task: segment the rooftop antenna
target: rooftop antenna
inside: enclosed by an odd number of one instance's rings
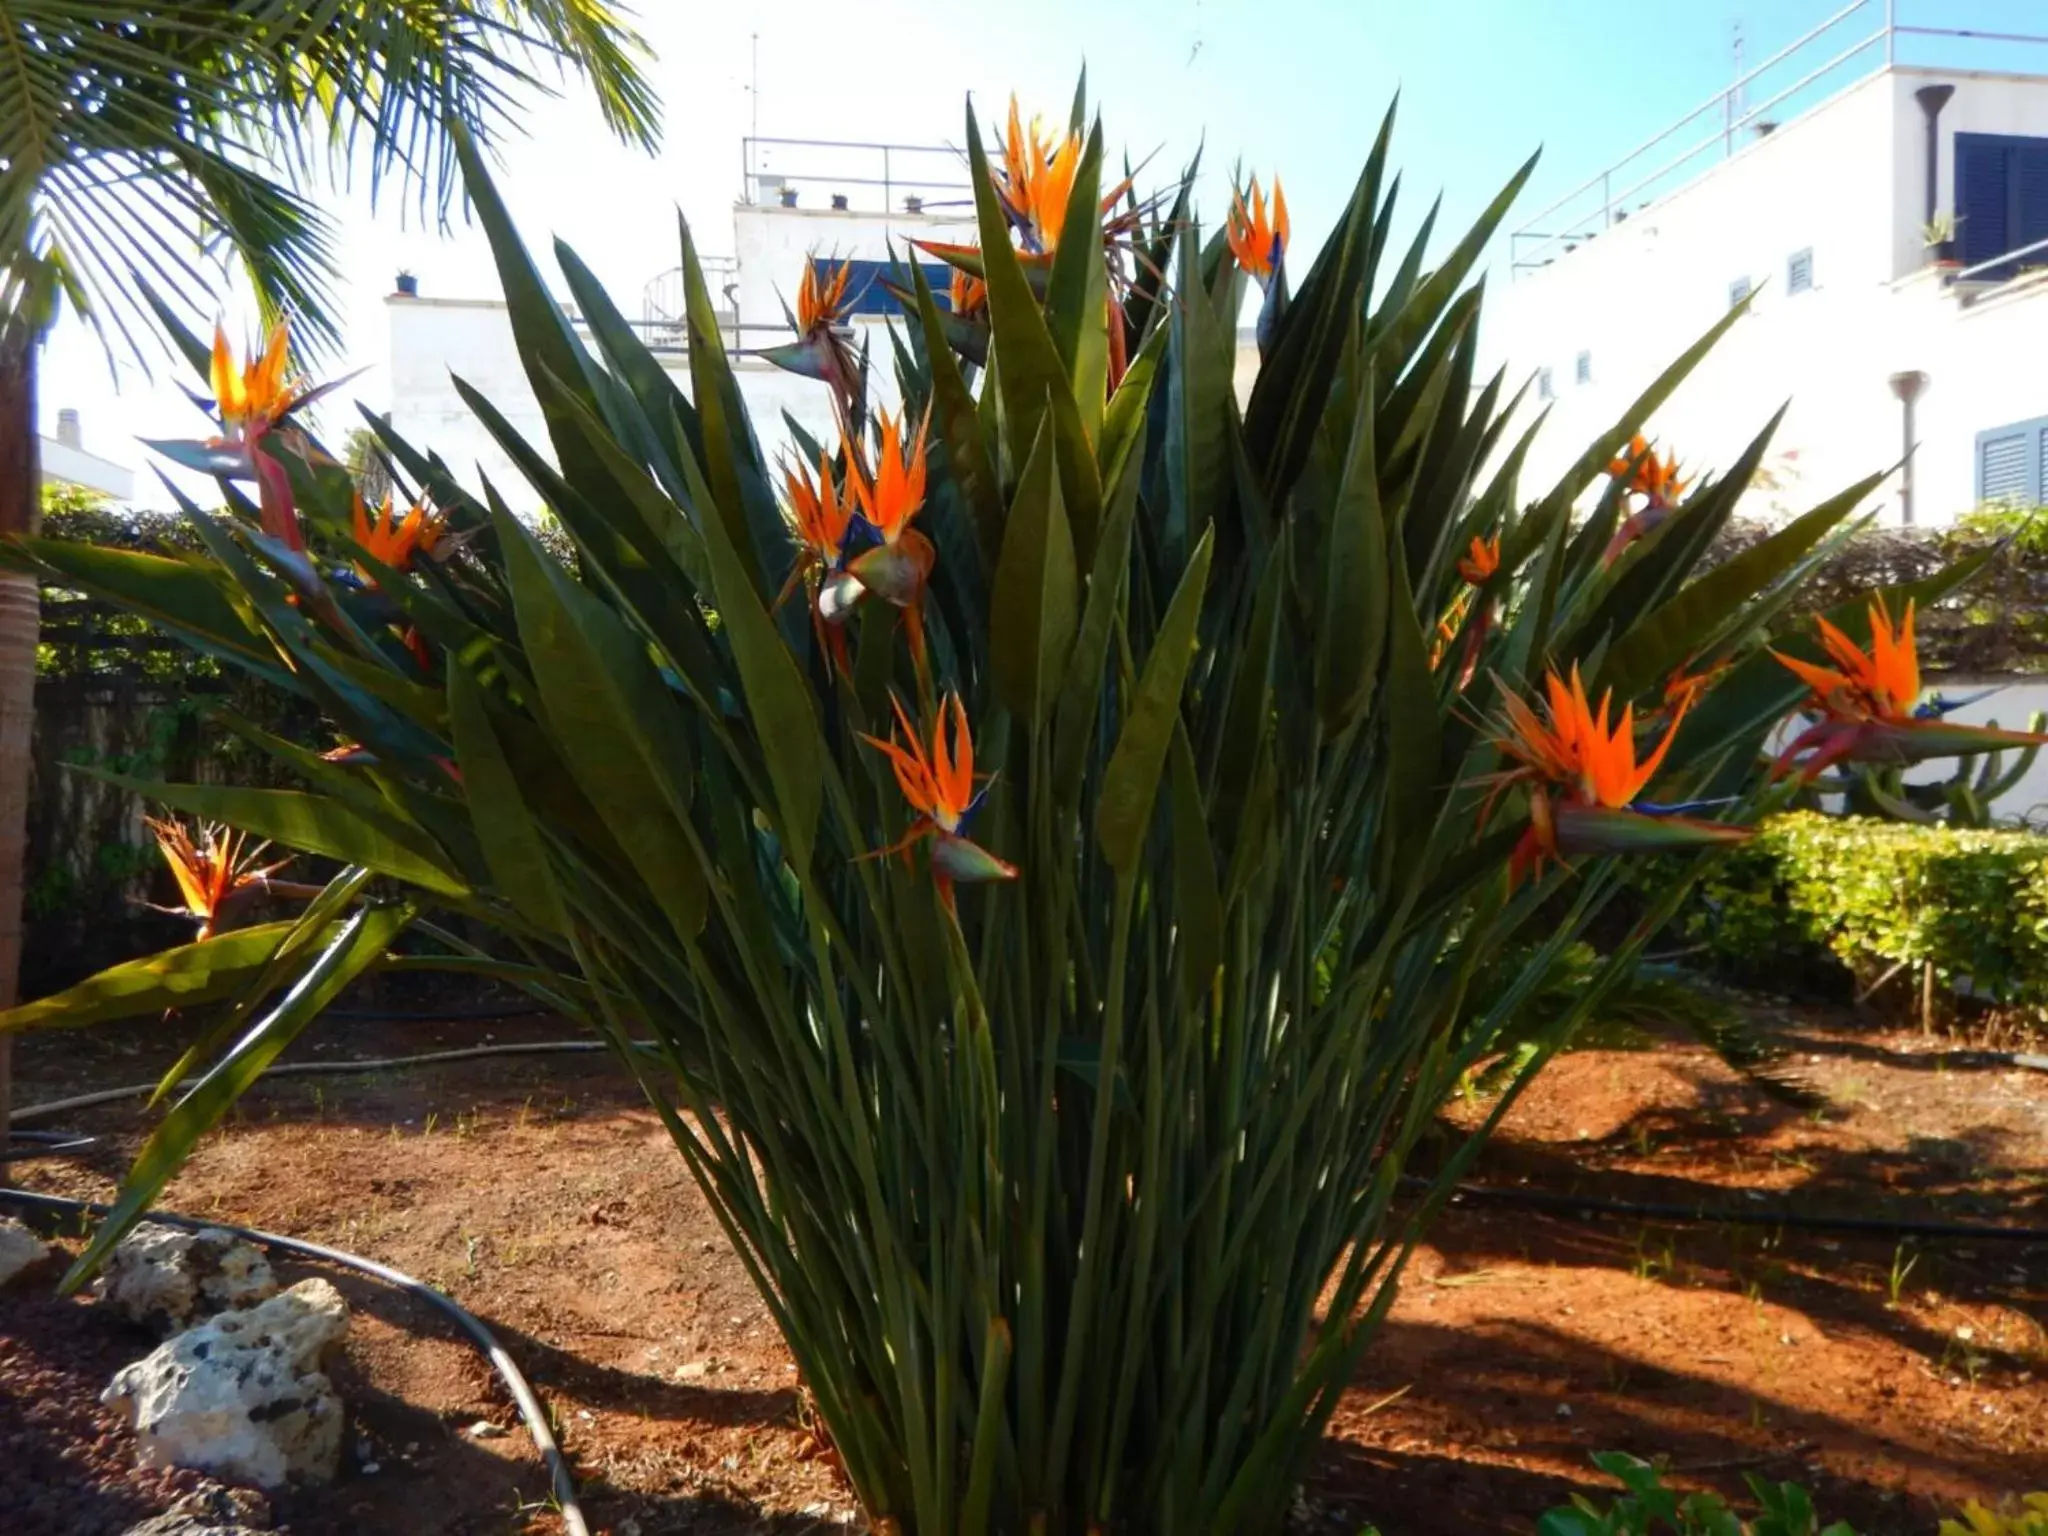
[[[750,35],[751,57],[751,76],[749,90],[751,102],[751,135],[758,139],[759,135],[759,36],[757,31]]]

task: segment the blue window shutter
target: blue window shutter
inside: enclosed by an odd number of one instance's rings
[[[2019,249],[2048,239],[2048,139],[2033,143],[2017,145],[2010,150],[2009,162],[2011,185],[2011,249]],[[2048,251],[2033,253],[2022,260],[2030,263],[2048,261]]]
[[[849,270],[846,313],[850,315],[901,315],[904,308],[882,283],[881,278],[908,287],[913,281],[905,263],[858,258],[843,262]],[[950,286],[953,268],[943,262],[920,262],[939,308],[943,310],[950,308]],[[834,263],[820,257],[821,265],[829,269]]]
[[[1957,134],[1955,141],[1956,232],[1962,260],[1967,268],[1992,259],[2012,248],[2008,226],[2009,182],[2006,145],[1998,139],[1985,135]]]
[[[1733,280],[1729,286],[1729,307],[1732,309],[1750,297],[1753,290],[1751,279],[1745,276]]]
[[[1976,494],[1979,503],[1997,502],[2017,506],[2031,506],[2043,503],[2044,470],[2048,468],[2048,417],[2004,426],[1979,433],[1976,442],[1977,475]]]

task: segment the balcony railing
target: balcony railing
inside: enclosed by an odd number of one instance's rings
[[[897,211],[903,199],[936,206],[969,205],[973,194],[961,152],[943,146],[747,136],[743,138],[743,200],[750,204],[774,202],[786,187],[800,196],[813,191],[820,202],[835,195],[843,196],[850,211]]]
[[[1510,234],[1512,275],[1522,277],[1627,218],[1631,212],[1686,183],[1758,136],[1772,132],[1784,116],[1795,115],[1884,68],[1898,65],[1952,68],[2010,68],[2016,54],[2026,54],[2032,63],[2048,65],[2048,34],[1919,24],[1919,15],[1954,21],[1958,0],[1850,0],[1811,30],[1740,75],[1729,86],[1547,206]]]

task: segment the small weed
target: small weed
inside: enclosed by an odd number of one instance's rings
[[[1902,1241],[1896,1246],[1886,1283],[1887,1309],[1897,1310],[1901,1304],[1904,1285],[1918,1262],[1920,1257],[1917,1252],[1909,1252],[1909,1245]]]
[[[435,1129],[438,1122],[438,1113],[434,1111],[429,1111],[424,1120],[421,1135],[430,1136]]]

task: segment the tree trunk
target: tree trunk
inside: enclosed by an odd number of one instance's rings
[[[16,1002],[21,951],[27,799],[39,613],[38,590],[33,578],[0,570],[0,1009]],[[0,324],[0,537],[37,532],[40,519],[36,393],[36,344],[33,329],[19,321]],[[11,1036],[0,1034],[0,1148],[7,1142],[12,1103]]]

